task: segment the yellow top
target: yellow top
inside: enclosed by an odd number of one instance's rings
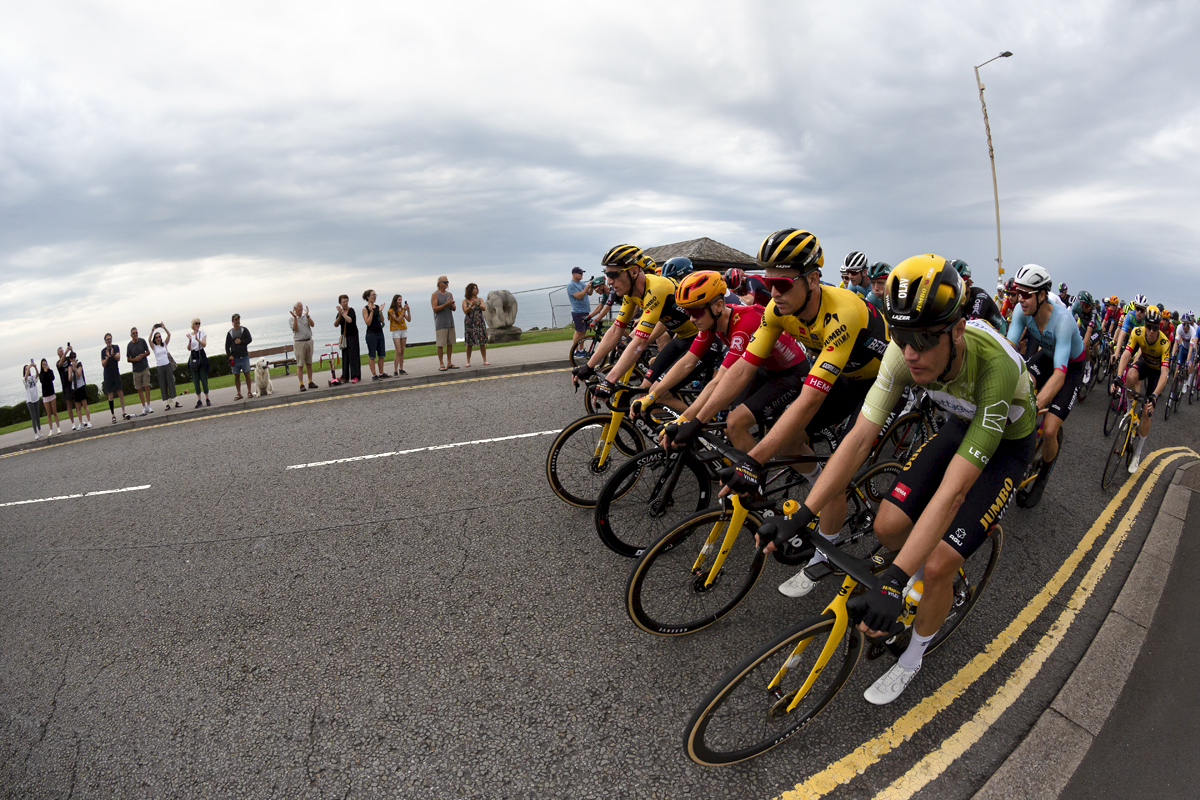
[[[389,308],[387,313],[388,315],[390,326],[389,331],[406,330],[407,326],[402,312],[398,313]]]
[[[623,298],[621,309],[614,324],[622,328],[627,327],[633,317],[635,308],[642,307],[642,314],[634,332],[635,336],[645,339],[650,337],[656,323],[662,322],[669,331],[680,337],[689,338],[696,336],[698,331],[685,310],[679,307],[675,301],[675,283],[666,277],[645,273],[644,277],[645,281],[645,291],[642,297],[627,296]]]
[[[1152,369],[1160,370],[1164,359],[1169,353],[1170,343],[1167,336],[1160,330],[1153,344],[1148,341],[1146,328],[1142,326],[1134,329],[1128,339],[1127,350],[1131,353],[1140,350],[1142,360]]]

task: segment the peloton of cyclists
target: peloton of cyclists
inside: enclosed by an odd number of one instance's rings
[[[1129,336],[1128,343],[1121,356],[1117,371],[1110,392],[1116,393],[1118,384],[1122,382],[1136,392],[1141,393],[1143,380],[1146,388],[1154,387],[1147,395],[1136,434],[1137,438],[1134,455],[1129,467],[1129,473],[1134,474],[1139,466],[1145,441],[1150,432],[1152,416],[1158,397],[1166,386],[1169,371],[1163,367],[1170,351],[1170,345],[1165,334],[1161,332],[1161,312],[1151,305],[1146,311],[1144,324],[1134,329]],[[1132,358],[1136,353],[1138,359],[1130,365]]]
[[[1185,395],[1190,393],[1190,379],[1197,356],[1197,346],[1196,323],[1193,315],[1189,312],[1181,316],[1181,320],[1177,329],[1172,354],[1172,361],[1183,374],[1183,386]]]

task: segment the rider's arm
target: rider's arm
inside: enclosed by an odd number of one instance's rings
[[[700,358],[689,350],[681,356],[663,376],[650,387],[650,392],[659,397],[673,388],[694,369]]]
[[[748,454],[761,464],[779,452],[793,449],[794,444],[820,408],[827,395],[824,391],[806,383],[803,387],[798,398],[790,405],[763,439]]]
[[[1012,318],[1005,337],[1015,346],[1019,345],[1027,323],[1027,318],[1022,309],[1019,303],[1014,305],[1012,312]]]
[[[719,382],[713,381],[683,414],[687,419],[706,421],[710,419],[722,410],[727,409],[754,377],[758,368],[743,358],[738,360],[732,367],[722,370],[726,373]]]
[[[1132,347],[1127,347],[1121,350],[1121,354],[1116,375],[1123,377],[1132,357],[1133,351]]]
[[[634,305],[631,299],[626,298],[623,302],[617,318],[614,323],[605,333],[601,341],[595,348],[587,363],[588,366],[594,368],[603,362],[608,355],[617,345],[634,313]]]
[[[941,540],[970,489],[982,472],[981,468],[957,453],[952,458],[934,495],[915,523],[911,533],[893,564],[909,575],[915,574],[926,561]]]

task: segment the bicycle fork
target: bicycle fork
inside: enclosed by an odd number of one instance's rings
[[[827,606],[824,613],[833,612],[835,621],[818,658],[803,685],[795,691],[784,713],[791,713],[811,689],[838,648],[849,627],[849,614],[847,609],[846,600],[857,585],[857,581],[846,575],[836,597]],[[800,657],[815,638],[810,636],[799,642],[767,687],[769,691],[775,691],[786,676],[791,668],[800,662]]]
[[[721,518],[715,522],[693,565],[693,574],[699,574],[709,556],[716,548],[718,539],[721,539],[720,548],[705,579],[704,588],[709,589],[720,572],[727,555],[731,549],[748,515],[747,509],[742,505],[738,496],[730,494],[730,502],[734,510],[728,524]],[[726,533],[722,539],[722,529]]]

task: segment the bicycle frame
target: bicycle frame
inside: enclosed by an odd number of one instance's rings
[[[850,625],[850,619],[847,603],[851,593],[858,585],[858,581],[847,574],[837,593],[821,614],[832,612],[835,618],[834,625],[829,634],[821,653],[811,669],[807,678],[800,688],[793,692],[793,697],[783,713],[791,713],[807,695],[840,645]],[[775,690],[812,641],[811,636],[797,644],[767,687],[768,690]]]

